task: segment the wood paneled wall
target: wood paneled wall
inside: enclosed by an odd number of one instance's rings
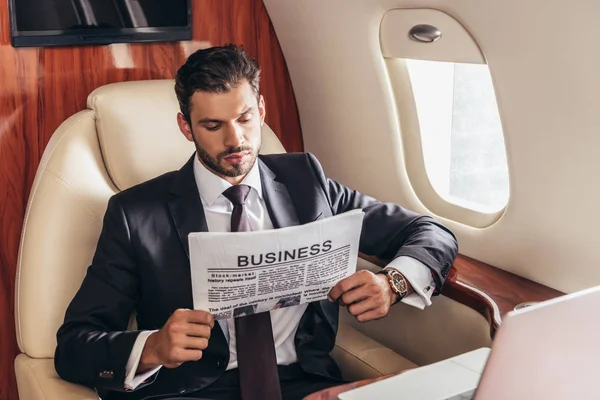
[[[303,151],[302,138],[295,100],[285,61],[268,15],[261,0],[193,0],[193,41],[188,43],[167,43],[51,48],[13,48],[10,44],[7,1],[0,2],[0,400],[13,400],[18,398],[14,374],[13,361],[18,352],[14,326],[14,286],[20,234],[28,196],[40,158],[49,139],[61,122],[74,113],[85,108],[86,97],[94,88],[108,83],[131,80],[173,78],[177,69],[194,49],[229,43],[242,44],[250,55],[257,58],[262,67],[262,90],[267,106],[267,123],[278,134],[287,151]]]

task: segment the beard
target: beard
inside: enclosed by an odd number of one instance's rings
[[[259,149],[255,149],[248,145],[235,147],[231,147],[220,153],[215,157],[211,156],[206,150],[199,145],[194,136],[194,141],[198,156],[205,166],[214,172],[218,175],[229,177],[238,177],[247,174],[253,166],[256,160],[257,154]],[[248,161],[237,164],[231,164],[229,168],[222,165],[223,158],[235,153],[239,153],[242,152],[249,152],[250,158]]]

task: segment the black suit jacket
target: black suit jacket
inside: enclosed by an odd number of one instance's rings
[[[135,309],[139,330],[160,329],[175,309],[193,308],[187,235],[191,232],[208,231],[193,171],[193,157],[181,170],[169,173],[121,192],[110,199],[93,261],[80,288],[67,310],[64,323],[57,333],[58,344],[55,355],[55,366],[58,373],[65,380],[96,388],[101,392],[109,392],[108,398],[142,399],[148,396],[186,392],[202,388],[217,380],[224,372],[229,360],[229,348],[219,324],[214,325],[209,343],[200,361],[186,363],[175,369],[163,368],[153,380],[131,392],[124,392],[125,366],[139,331],[126,331],[130,317]],[[457,243],[452,233],[431,218],[422,216],[390,203],[382,203],[327,178],[315,157],[310,154],[299,153],[260,156],[258,160],[264,196],[269,215],[276,228],[308,223],[353,209],[362,208],[365,213],[359,249],[363,253],[387,259],[403,256],[413,257],[430,267],[438,292],[457,253]],[[302,318],[294,341],[300,365],[305,371],[328,377],[340,378],[339,369],[329,355],[334,346],[338,323],[338,304],[323,301],[310,304]]]

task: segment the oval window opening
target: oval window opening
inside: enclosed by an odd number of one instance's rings
[[[436,192],[446,201],[477,211],[489,213],[499,211],[507,205],[509,194],[508,171],[504,138],[493,86],[488,66],[484,64],[468,64],[406,59],[406,63],[413,91],[419,122],[425,168],[429,179]]]

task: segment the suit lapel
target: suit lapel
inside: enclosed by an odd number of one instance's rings
[[[280,228],[298,225],[300,224],[297,211],[288,190],[284,184],[277,181],[275,173],[267,167],[265,163],[258,158],[261,181],[263,189],[263,194],[269,215],[275,228]],[[325,318],[334,329],[337,329],[337,305],[333,306],[326,300],[313,303],[316,311]],[[304,222],[311,222],[314,218],[307,219],[303,218]],[[300,328],[298,332],[303,332]],[[321,212],[317,217],[321,216]],[[310,306],[307,310],[309,312]]]
[[[173,200],[169,202],[168,206],[181,243],[189,259],[189,244],[188,237],[191,232],[207,232],[208,229],[201,200],[195,178],[193,168],[195,153],[191,158],[180,170],[170,191],[174,196]],[[215,324],[212,330],[211,344],[215,350],[221,357],[229,357],[229,346],[222,330],[220,324]],[[192,298],[191,292],[188,298]]]
[[[189,248],[188,235],[192,232],[207,232],[208,230],[203,208],[195,179],[193,169],[194,155],[190,160],[182,167],[171,189],[171,193],[176,197],[169,203],[169,207],[173,221],[178,233],[181,242],[189,259]]]
[[[193,171],[194,155],[180,170],[171,190],[175,197],[169,204],[169,208],[180,239],[186,253],[189,258],[189,248],[188,235],[192,232],[207,232],[208,228]],[[277,181],[275,175],[261,160],[257,158],[265,202],[269,215],[275,228],[281,228],[300,224],[292,199],[285,185]]]
[[[299,225],[299,220],[293,203],[289,193],[285,185],[277,181],[274,173],[265,165],[263,161],[258,158],[259,168],[261,179],[261,183],[263,190],[263,195],[270,218],[275,228],[280,228]]]

